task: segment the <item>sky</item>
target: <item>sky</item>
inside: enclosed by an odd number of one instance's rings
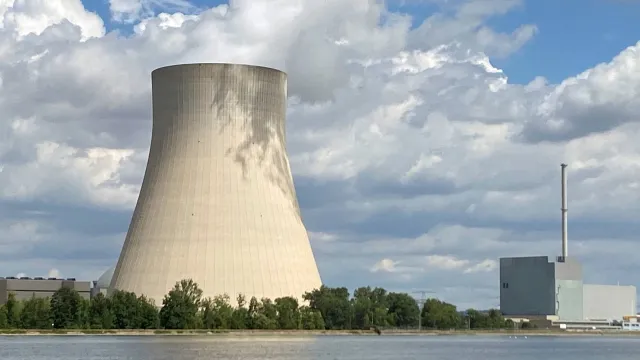
[[[569,163],[569,253],[583,262],[586,282],[637,285],[640,200],[640,22],[640,2],[631,0],[395,0],[245,0],[219,1],[153,0],[0,0],[0,275],[61,276],[92,280],[116,263],[140,188],[148,153],[151,126],[150,71],[164,65],[191,62],[236,62],[273,67],[286,71],[289,77],[288,150],[303,216],[324,283],[329,286],[381,286],[393,291],[424,292],[462,307],[497,307],[499,291],[498,258],[506,256],[559,255],[561,248],[560,215],[560,162]]]

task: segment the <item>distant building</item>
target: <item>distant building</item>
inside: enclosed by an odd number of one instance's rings
[[[568,256],[567,206],[567,189],[566,164],[561,164],[561,175],[562,255],[557,257],[555,263],[546,256],[508,257],[500,259],[500,308],[503,315],[515,318],[534,318],[541,320],[571,322],[604,322],[621,321],[627,316],[636,314],[637,293],[635,286],[602,285],[584,284],[582,266],[577,259]]]
[[[15,278],[11,277],[3,278],[0,277],[0,306],[7,302],[9,293],[14,293],[17,300],[26,300],[34,297],[43,298],[50,297],[60,288],[65,287],[76,290],[83,298],[90,299],[90,290],[91,284],[87,281],[77,281],[72,278],[64,279],[35,277],[37,278]]]
[[[112,267],[104,272],[97,280],[93,281],[93,286],[91,289],[91,296],[92,298],[99,293],[101,293],[106,296],[116,267]]]
[[[625,316],[622,323],[622,328],[623,330],[632,331],[640,331],[640,322],[637,321],[640,317],[640,316],[636,315],[634,316]]]
[[[636,287],[630,286],[583,284],[582,265],[575,259],[558,257],[556,263],[545,256],[534,256],[532,257],[513,257],[500,259],[500,305],[501,311],[505,316],[524,317],[530,316],[541,317],[555,317],[560,320],[622,320],[625,315],[635,314],[636,308]]]

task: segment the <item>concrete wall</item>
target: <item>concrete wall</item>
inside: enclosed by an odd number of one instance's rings
[[[59,280],[38,280],[16,279],[0,279],[0,304],[5,304],[8,298],[8,293],[14,293],[17,300],[28,300],[34,296],[39,297],[50,297],[58,290],[62,287],[67,287],[76,290],[84,299],[90,299],[90,282],[81,281]]]
[[[576,280],[563,280],[555,279],[556,293],[556,313],[559,319],[559,320],[578,321],[583,319],[583,282]]]
[[[601,319],[605,320],[621,320],[624,315],[634,315],[636,312],[637,295],[635,286],[627,286],[605,285],[585,284],[583,287],[584,309],[584,317],[587,319],[597,320]]]
[[[556,312],[560,320],[583,320],[583,278],[582,267],[580,263],[572,258],[569,257],[555,263],[554,262],[555,272]]]
[[[554,263],[549,261],[548,257],[543,256],[539,257],[500,258],[500,311],[505,315],[555,315]]]
[[[144,294],[160,305],[164,295],[181,279],[191,278],[199,284],[207,297],[226,293],[234,299],[240,292],[249,298],[297,296],[322,285],[305,227],[302,222],[285,147],[285,123],[287,92],[286,74],[277,70],[253,66],[221,64],[172,65],[152,72],[153,126],[150,153],[139,197],[110,288]]]

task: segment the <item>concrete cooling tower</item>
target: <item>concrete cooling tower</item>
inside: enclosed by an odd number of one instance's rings
[[[305,227],[302,222],[285,146],[285,122],[287,91],[286,73],[265,67],[229,64],[189,64],[164,67],[152,71],[153,125],[150,152],[141,190],[111,284],[111,288],[144,294],[160,305],[165,294],[181,279],[190,278],[199,284],[207,297],[227,293],[233,300],[240,292],[248,298],[293,296],[299,299],[303,293],[321,287],[321,281]]]

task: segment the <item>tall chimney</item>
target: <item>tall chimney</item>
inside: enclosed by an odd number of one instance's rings
[[[567,164],[561,164],[561,186],[562,206],[561,210],[562,216],[562,257],[565,258],[568,256],[568,241],[567,218],[567,214],[568,210],[567,205],[567,185],[566,170]]]

